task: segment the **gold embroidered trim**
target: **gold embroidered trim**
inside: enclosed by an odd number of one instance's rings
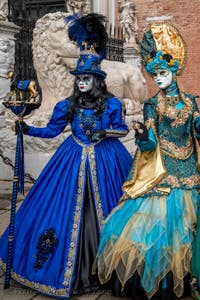
[[[76,205],[74,210],[73,223],[71,233],[70,242],[68,250],[68,254],[66,266],[64,276],[63,284],[66,288],[67,294],[69,295],[72,278],[72,274],[74,269],[75,262],[76,250],[78,246],[78,235],[80,227],[81,211],[83,199],[84,187],[84,173],[87,156],[87,151],[84,150],[88,148],[83,148],[79,172],[78,183],[77,193],[76,198]]]
[[[187,178],[182,178],[178,179],[176,176],[168,175],[159,183],[161,184],[165,184],[170,185],[170,187],[174,188],[178,188],[182,186],[182,184],[183,184],[191,188],[197,185],[200,185],[200,176],[197,176],[193,175]]]
[[[109,137],[123,137],[127,135],[129,131],[129,130],[124,131],[118,130],[106,130],[106,136]]]
[[[193,113],[193,119],[197,119],[195,118],[200,117],[200,113],[196,111]]]
[[[184,184],[190,187],[193,187],[195,185],[199,185],[200,183],[200,176],[197,176],[193,175],[188,178],[181,178],[180,181]]]
[[[171,186],[172,187],[177,188],[175,187],[180,187],[180,184],[178,178],[175,176],[168,175],[159,183],[164,184],[166,184]]]
[[[174,120],[171,124],[171,126],[176,127],[184,125],[187,120],[189,116],[192,112],[193,110],[193,106],[192,102],[190,98],[185,96],[183,92],[180,93],[181,99],[181,101],[185,104],[182,109],[178,109],[174,106],[170,105],[169,104],[166,100],[167,97],[164,95],[163,91],[160,91],[158,94],[158,103],[156,109],[159,116],[159,123],[161,122],[164,116],[165,115],[169,117],[170,119]]]
[[[76,204],[74,216],[74,220],[72,229],[71,234],[71,240],[70,245],[68,251],[68,256],[66,266],[66,271],[65,271],[63,284],[66,288],[68,296],[71,288],[73,271],[75,266],[75,258],[78,245],[78,235],[80,227],[81,210],[82,206],[82,202],[84,190],[84,180],[85,168],[86,160],[89,159],[91,173],[92,175],[92,184],[94,195],[96,209],[99,223],[99,227],[101,227],[101,223],[104,217],[103,215],[103,211],[98,188],[96,163],[95,156],[94,147],[95,146],[91,145],[83,148],[81,161],[79,173],[78,183],[78,187],[76,199]]]
[[[56,296],[67,296],[66,291],[66,289],[56,289],[53,287],[49,285],[40,284],[36,282],[30,281],[21,276],[16,273],[12,271],[11,272],[11,277],[18,282],[24,285],[33,289],[49,295]],[[4,271],[5,273],[6,269],[6,265],[0,258],[0,266]]]
[[[176,143],[170,142],[162,138],[162,136],[160,136],[160,139],[159,139],[161,151],[162,152],[167,155],[173,158],[184,160],[188,159],[192,154],[194,151],[194,147],[193,143],[192,136],[190,136],[185,146],[180,147],[175,144]]]
[[[99,227],[101,228],[104,217],[103,210],[101,202],[100,197],[98,186],[97,173],[96,161],[95,156],[94,147],[92,147],[89,152],[88,155],[89,160],[90,164],[92,179],[92,183],[94,195],[96,209],[99,223]]]

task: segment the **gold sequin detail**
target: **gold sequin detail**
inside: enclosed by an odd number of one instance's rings
[[[188,159],[193,153],[194,149],[193,141],[192,140],[192,136],[190,136],[185,146],[180,147],[178,146],[174,143],[164,139],[161,136],[159,140],[160,144],[161,152],[173,158],[184,160]]]
[[[167,100],[166,102],[167,97],[164,95],[163,91],[160,91],[158,95],[158,103],[156,108],[159,118],[159,123],[160,123],[165,115],[171,119],[174,120],[171,124],[172,127],[176,127],[184,125],[188,119],[189,115],[191,114],[193,110],[193,106],[192,102],[190,98],[185,96],[183,92],[179,95],[181,100],[184,104],[183,108],[179,109],[172,105],[171,106]]]
[[[65,273],[64,276],[63,285],[66,287],[67,295],[69,295],[70,290],[72,282],[72,277],[75,265],[75,259],[77,251],[78,243],[78,234],[80,229],[81,209],[82,211],[84,189],[85,167],[87,159],[89,160],[91,174],[92,180],[92,186],[94,194],[95,203],[99,225],[101,228],[101,224],[104,218],[103,213],[100,196],[98,186],[96,164],[94,145],[84,145],[82,152],[81,162],[79,172],[78,182],[78,186],[76,200],[76,205],[74,215],[74,219],[71,234],[71,240],[68,251],[68,255]]]

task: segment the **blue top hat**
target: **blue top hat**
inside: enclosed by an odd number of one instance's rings
[[[68,16],[65,20],[68,24],[68,31],[69,39],[76,42],[77,46],[81,49],[81,53],[77,63],[76,69],[69,72],[74,75],[83,74],[92,74],[100,77],[105,78],[107,74],[102,70],[100,65],[102,60],[106,57],[107,51],[106,45],[108,38],[106,30],[103,23],[107,20],[104,16],[94,13],[92,13],[84,16],[80,16],[76,14]]]
[[[101,58],[100,57],[97,53],[87,52],[86,53],[82,53],[79,58],[77,64],[76,69],[69,72],[73,75],[84,74],[92,74],[98,76],[102,78],[105,78],[107,74],[103,71],[101,69],[101,65],[100,67],[101,62]]]

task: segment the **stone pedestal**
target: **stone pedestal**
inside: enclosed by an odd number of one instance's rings
[[[124,46],[124,58],[125,62],[135,66],[137,66],[141,67],[141,60],[139,52],[139,47],[137,50],[135,43],[134,45],[127,43],[125,43]]]

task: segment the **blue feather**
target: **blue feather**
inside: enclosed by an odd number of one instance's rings
[[[65,22],[68,23],[68,33],[70,40],[72,40],[76,42],[78,47],[81,49],[79,50],[84,50],[83,47],[82,43],[87,40],[87,34],[85,29],[82,25],[80,19],[80,15],[76,14],[72,15],[71,15],[65,18]]]
[[[81,16],[77,14],[71,15],[65,18],[65,22],[68,23],[68,33],[70,40],[76,41],[78,48],[79,46],[80,50],[84,50],[83,42],[86,42],[88,46],[88,49],[90,49],[90,46],[93,45],[96,51],[101,57],[103,59],[106,55],[106,51],[107,35],[103,22],[105,22],[105,18],[104,16],[93,13],[92,13],[85,16]]]

